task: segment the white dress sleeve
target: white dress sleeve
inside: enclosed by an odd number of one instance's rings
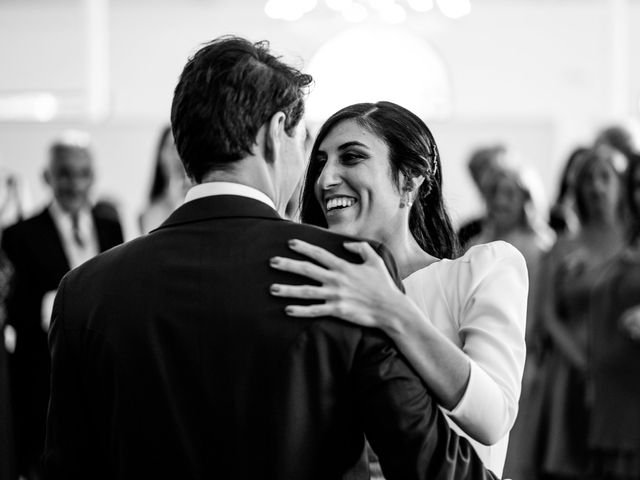
[[[449,290],[455,292],[451,306],[458,322],[458,332],[463,350],[471,361],[470,379],[459,404],[446,413],[472,437],[486,445],[494,444],[508,433],[515,421],[526,354],[525,337],[528,285],[527,267],[524,258],[516,248],[506,242],[498,241],[471,248],[459,261],[457,276],[457,287]]]

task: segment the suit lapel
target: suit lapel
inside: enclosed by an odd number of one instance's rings
[[[251,198],[233,195],[214,195],[190,201],[184,204],[174,211],[169,217],[157,230],[168,228],[179,225],[184,224],[209,220],[219,218],[236,218],[240,217],[270,219],[270,220],[285,221],[275,210],[262,202]]]
[[[92,212],[92,217],[94,224],[97,238],[98,242],[98,249],[100,253],[108,249],[107,245],[108,241],[108,232],[106,229],[107,225],[104,225],[100,218],[98,217]]]
[[[99,216],[92,210],[91,214],[95,228],[98,242],[98,248],[100,253],[105,251],[121,243],[123,239],[119,235],[116,225],[118,224],[111,220],[106,219]]]
[[[66,272],[70,270],[70,265],[63,247],[62,239],[47,207],[38,217],[39,230],[41,230],[42,238],[37,240],[43,244],[51,245],[50,258],[52,265],[55,265],[56,270]]]

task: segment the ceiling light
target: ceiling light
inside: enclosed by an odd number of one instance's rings
[[[434,5],[433,0],[407,0],[408,5],[414,10],[418,12],[427,12],[432,9]]]
[[[342,13],[345,18],[346,19],[351,22],[360,22],[366,19],[368,15],[368,11],[363,5],[355,3],[351,3],[348,7],[344,9]]]
[[[469,0],[437,0],[438,7],[444,15],[452,19],[457,19],[462,17],[470,13],[471,9],[471,5]]]
[[[353,0],[325,0],[325,4],[331,9],[340,12],[342,12],[352,4],[353,4]]]
[[[380,11],[380,17],[385,21],[389,23],[395,24],[403,22],[406,18],[406,12],[404,8],[398,4],[394,3],[393,2]]]
[[[367,18],[372,10],[378,13],[381,19],[388,23],[400,23],[407,19],[407,7],[415,12],[422,13],[431,11],[434,6],[434,0],[405,0],[380,0],[323,0],[328,8],[342,14],[345,19],[351,22],[360,22]],[[267,0],[264,10],[270,18],[294,21],[299,19],[316,8],[319,0]],[[453,19],[460,18],[470,13],[471,5],[470,0],[436,0],[438,6],[443,15]]]

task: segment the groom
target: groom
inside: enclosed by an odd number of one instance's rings
[[[270,257],[293,254],[286,244],[292,238],[308,240],[355,262],[342,246],[345,238],[314,227],[292,223],[280,218],[304,168],[304,93],[312,79],[272,56],[266,43],[253,44],[236,37],[221,37],[204,46],[187,63],[176,88],[172,109],[173,133],[186,170],[195,183],[183,203],[158,230],[99,256],[65,277],[58,290],[50,333],[52,380],[44,468],[50,479],[220,478],[229,479],[318,479],[369,478],[355,467],[363,451],[365,434],[378,454],[387,479],[491,479],[468,444],[453,434],[423,384],[383,334],[328,318],[306,321],[285,316],[286,301],[269,296],[269,286],[274,283],[302,283],[306,280],[269,268]]]

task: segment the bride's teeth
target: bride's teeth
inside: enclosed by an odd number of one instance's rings
[[[355,199],[347,197],[334,197],[327,201],[326,208],[328,211],[337,208],[343,208],[352,206],[355,203]]]

